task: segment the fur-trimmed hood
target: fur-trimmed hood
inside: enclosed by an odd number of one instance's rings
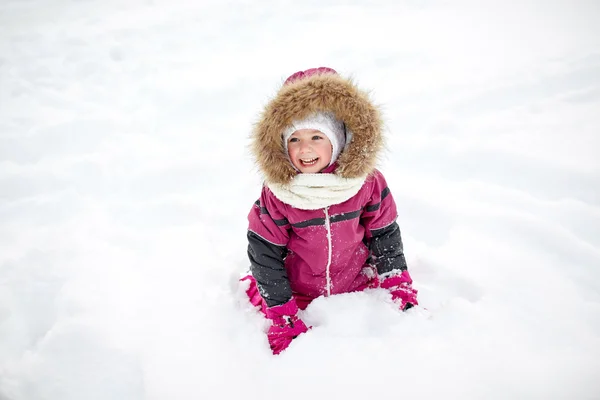
[[[292,179],[297,173],[285,152],[281,133],[295,120],[302,119],[317,111],[329,111],[334,113],[337,118],[345,123],[347,132],[347,144],[337,161],[337,167],[333,173],[343,178],[358,178],[367,176],[375,170],[378,156],[383,146],[382,123],[379,111],[364,92],[355,86],[353,82],[335,73],[316,73],[285,84],[265,107],[253,131],[251,148],[254,158],[265,178],[266,182],[285,185],[290,183]]]

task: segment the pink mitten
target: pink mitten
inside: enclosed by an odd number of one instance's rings
[[[392,296],[392,299],[400,305],[400,309],[404,311],[418,304],[417,295],[418,291],[412,287],[412,280],[407,270],[403,270],[401,274],[389,276],[382,281],[380,287],[386,289],[388,289]]]
[[[298,308],[295,299],[292,299],[286,303],[278,306],[266,308],[266,313],[267,317],[272,320],[272,324],[267,334],[271,349],[275,356],[287,348],[293,339],[299,335],[308,331],[308,329],[303,321],[297,317]]]

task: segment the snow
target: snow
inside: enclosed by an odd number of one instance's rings
[[[267,398],[342,398],[595,399],[600,395],[600,58],[599,3],[594,1],[368,1],[137,1],[4,0],[0,6],[0,400]],[[301,315],[314,329],[298,338],[282,356],[272,357],[264,333],[265,321],[245,303],[237,279],[246,267],[246,216],[260,192],[260,177],[247,154],[248,134],[262,106],[290,73],[315,66],[329,66],[352,78],[383,107],[389,141],[381,166],[398,205],[407,258],[423,308],[398,313],[381,290],[318,299]]]

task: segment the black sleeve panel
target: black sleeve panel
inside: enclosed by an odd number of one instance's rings
[[[397,223],[395,222],[383,228],[371,231],[372,235],[370,246],[371,253],[374,257],[374,263],[380,275],[396,270],[402,271],[408,269],[403,251],[403,247],[400,229]]]
[[[283,260],[287,250],[285,246],[278,246],[267,241],[252,231],[248,231],[248,254],[251,265],[251,272],[257,283],[258,288],[261,295],[269,307],[280,305],[285,303],[292,298],[292,292]]]

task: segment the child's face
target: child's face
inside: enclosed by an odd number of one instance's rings
[[[317,173],[328,167],[331,161],[332,151],[332,144],[326,135],[317,130],[311,129],[303,129],[295,131],[289,138],[287,145],[289,158],[294,166],[302,173]]]

